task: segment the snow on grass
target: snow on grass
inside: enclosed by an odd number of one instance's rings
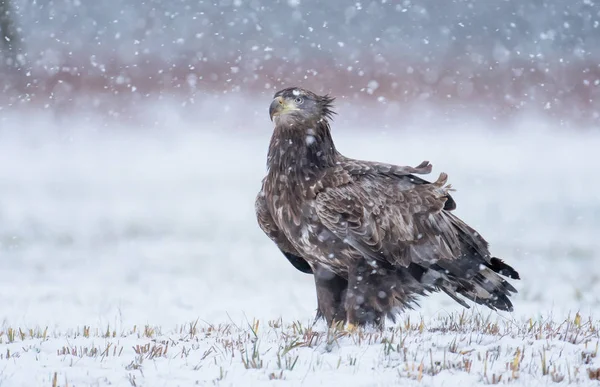
[[[84,326],[58,332],[43,328],[28,329],[4,326],[0,332],[0,384],[14,386],[50,385],[55,386],[105,385],[120,386],[160,385],[165,386],[192,385],[245,385],[278,380],[285,380],[287,385],[330,385],[339,384],[356,386],[419,385],[475,385],[502,384],[531,386],[564,383],[595,386],[600,374],[600,359],[598,355],[600,321],[577,314],[561,322],[548,318],[521,321],[499,318],[495,313],[465,312],[415,320],[407,318],[384,331],[361,329],[351,333],[339,328],[326,329],[322,324],[295,322],[255,320],[239,324],[228,322],[213,324],[195,321],[170,329],[148,326],[136,326],[118,330],[110,326],[97,328]]]

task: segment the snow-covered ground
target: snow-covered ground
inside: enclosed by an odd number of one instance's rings
[[[64,118],[59,124],[37,118],[9,117],[0,122],[0,386],[117,386],[262,385],[281,378],[293,385],[472,385],[505,382],[530,385],[576,382],[592,384],[587,371],[600,367],[597,357],[600,297],[600,201],[599,196],[600,134],[561,129],[534,121],[496,132],[468,124],[425,124],[400,131],[354,125],[341,114],[334,124],[334,138],[341,152],[351,157],[414,165],[425,159],[433,163],[434,173],[447,172],[456,190],[457,214],[483,234],[491,244],[492,252],[518,269],[523,280],[516,283],[515,313],[499,315],[477,306],[466,312],[444,294],[422,299],[422,308],[403,316],[395,328],[385,333],[361,332],[350,337],[340,332],[327,333],[323,324],[309,328],[317,305],[311,277],[294,270],[256,225],[253,203],[262,178],[271,125],[262,109],[248,121],[232,118],[224,124],[214,117],[198,122],[172,120],[147,131]]]

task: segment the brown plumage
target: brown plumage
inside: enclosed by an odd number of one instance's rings
[[[373,324],[381,326],[386,315],[393,319],[398,312],[414,303],[417,296],[441,289],[464,307],[469,307],[463,297],[493,309],[512,310],[509,295],[517,291],[502,276],[519,279],[518,273],[498,258],[491,257],[487,243],[480,235],[451,212],[457,206],[451,196],[446,174],[442,173],[435,182],[430,183],[414,175],[431,173],[432,165],[425,161],[413,168],[346,158],[337,151],[331,136],[329,122],[333,115],[331,97],[317,95],[301,88],[288,88],[276,93],[269,112],[276,125],[269,146],[267,164],[268,172],[256,201],[256,212],[260,227],[276,244],[290,262],[300,271],[314,274],[318,301],[317,316],[325,318],[329,324],[343,322],[358,325]]]

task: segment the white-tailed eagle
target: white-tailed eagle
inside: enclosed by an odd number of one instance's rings
[[[346,158],[336,150],[330,131],[333,98],[316,94],[300,88],[287,88],[276,93],[270,107],[270,115],[275,125],[268,152],[267,165],[268,171],[256,200],[256,213],[260,227],[276,244],[290,262],[300,271],[314,274],[318,301],[317,317],[325,317],[328,324],[340,322],[355,326],[369,324],[381,326],[386,316],[392,318],[403,309],[411,306],[419,295],[442,290],[463,306],[468,307],[463,297],[493,309],[512,311],[512,304],[508,297],[517,290],[502,277],[519,279],[519,274],[501,260],[490,255],[487,242],[475,231],[452,213],[456,205],[449,193],[446,174],[442,173],[433,184],[414,175],[430,173],[432,166],[426,161],[415,167],[405,167]]]

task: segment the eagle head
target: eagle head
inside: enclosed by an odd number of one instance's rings
[[[274,99],[271,104],[269,110],[270,117],[277,124],[290,120],[293,122],[308,122],[306,121],[318,122],[324,120],[331,119],[334,113],[332,109],[334,98],[327,95],[320,96],[308,90],[296,87],[291,87],[279,91],[274,95]]]

